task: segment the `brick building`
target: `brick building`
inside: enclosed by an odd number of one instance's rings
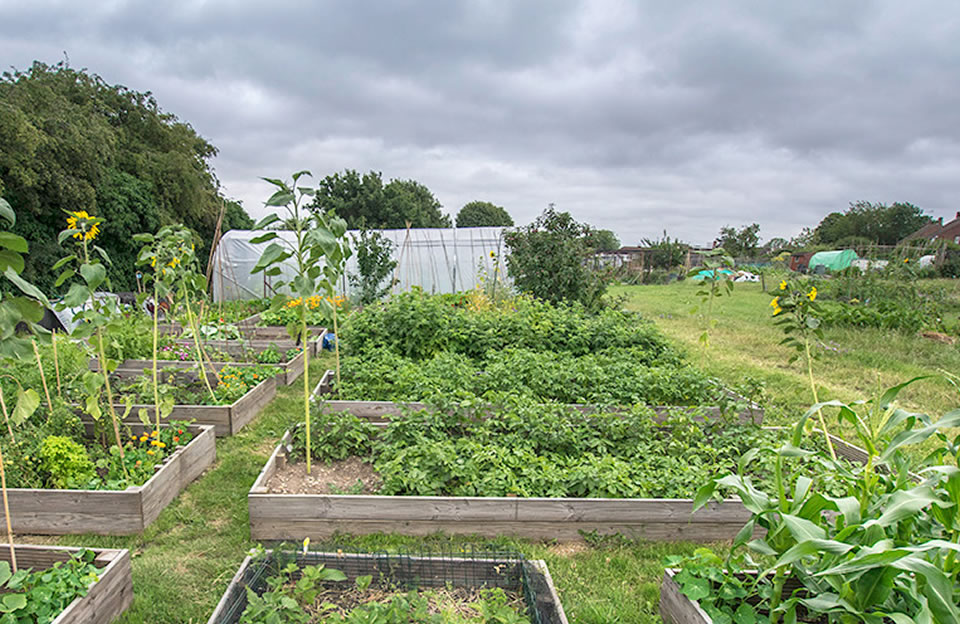
[[[904,238],[902,242],[920,239],[925,239],[930,241],[941,240],[950,241],[960,245],[960,212],[957,212],[956,218],[946,224],[943,223],[943,218],[928,224],[924,226],[912,234]]]

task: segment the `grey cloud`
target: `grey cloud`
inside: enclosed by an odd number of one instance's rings
[[[960,169],[960,10],[951,2],[842,1],[826,3],[603,1],[375,1],[239,3],[225,2],[6,3],[0,0],[0,57],[21,68],[36,59],[53,62],[67,49],[73,63],[138,90],[152,90],[164,108],[187,120],[221,150],[214,164],[226,190],[255,212],[266,193],[255,177],[308,167],[321,176],[347,167],[382,170],[386,177],[413,177],[427,184],[451,213],[471,199],[485,198],[506,206],[521,223],[534,218],[550,200],[580,218],[617,231],[626,242],[662,231],[696,242],[709,242],[721,225],[760,221],[764,237],[789,235],[858,199],[911,201],[941,216],[954,214]]]

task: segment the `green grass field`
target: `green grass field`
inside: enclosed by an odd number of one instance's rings
[[[734,292],[715,302],[713,313],[718,322],[711,331],[709,348],[705,349],[697,342],[702,330],[702,320],[690,310],[699,303],[696,284],[688,281],[664,286],[633,286],[612,288],[612,294],[626,296],[625,307],[654,320],[669,337],[686,348],[690,359],[703,369],[734,388],[749,378],[763,382],[767,399],[773,407],[769,416],[770,424],[790,424],[814,402],[803,361],[787,364],[792,351],[778,344],[783,336],[773,324],[769,303],[773,295],[762,292],[759,284],[736,284]],[[877,391],[918,376],[930,375],[936,377],[915,383],[900,395],[904,407],[938,416],[960,405],[960,396],[940,375],[940,371],[960,372],[960,346],[944,344],[910,334],[867,328],[824,330],[825,348],[819,349],[819,358],[813,363],[820,401],[835,399],[851,401],[873,397]]]
[[[24,541],[129,548],[133,557],[135,601],[122,623],[176,624],[205,623],[247,551],[254,545],[249,538],[246,493],[286,427],[302,417],[302,381],[280,390],[276,399],[240,435],[218,439],[216,466],[181,494],[142,535],[124,538],[80,536],[28,539]],[[703,368],[734,388],[749,377],[764,383],[771,406],[767,422],[788,424],[812,402],[804,370],[799,363],[787,365],[788,351],[776,344],[780,339],[770,320],[769,297],[756,285],[740,285],[714,308],[719,325],[713,330],[710,348],[704,352],[697,344],[701,324],[689,309],[697,302],[694,284],[684,283],[667,286],[621,287],[613,291],[627,297],[627,306],[651,318]],[[439,536],[423,539],[382,535],[352,538],[346,535],[329,546],[364,549],[448,550],[463,546],[511,549],[547,561],[570,621],[577,624],[656,623],[662,561],[667,554],[690,552],[690,544],[649,544],[614,538],[573,545],[534,543],[509,539],[477,540]],[[836,343],[836,351],[825,351],[815,367],[822,398],[858,399],[884,387],[917,375],[936,375],[939,369],[960,371],[960,348],[910,336],[872,330],[828,330],[826,340]],[[903,395],[907,406],[939,414],[960,404],[960,396],[944,381],[934,378],[915,385]],[[315,380],[328,361],[318,362],[310,369]]]

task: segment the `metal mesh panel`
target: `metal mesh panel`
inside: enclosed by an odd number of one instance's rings
[[[347,583],[353,583],[358,576],[372,575],[374,585],[388,585],[403,589],[456,587],[471,588],[501,588],[522,594],[532,624],[554,624],[552,597],[541,571],[519,553],[498,551],[461,549],[447,552],[345,552],[341,550],[330,552],[303,552],[279,548],[266,552],[264,556],[250,561],[240,578],[227,589],[228,593],[209,624],[236,624],[247,605],[247,587],[259,594],[265,590],[267,578],[277,575],[282,568],[292,561],[302,566],[319,564],[342,571],[347,577]]]

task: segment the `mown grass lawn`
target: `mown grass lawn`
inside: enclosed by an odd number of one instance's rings
[[[767,421],[771,424],[790,424],[813,403],[805,365],[800,361],[787,364],[792,351],[778,344],[783,336],[773,324],[769,304],[773,294],[762,292],[759,284],[747,283],[736,284],[734,292],[714,303],[714,316],[719,322],[711,331],[709,348],[705,349],[697,342],[702,330],[702,320],[690,311],[699,301],[696,284],[687,281],[663,286],[629,286],[612,288],[613,294],[627,296],[625,307],[654,320],[671,339],[686,347],[690,359],[704,370],[734,388],[750,378],[764,383],[766,396],[772,405]],[[960,346],[941,343],[906,333],[868,328],[836,328],[825,330],[825,348],[821,348],[813,367],[820,400],[837,399],[851,401],[873,397],[877,391],[918,376],[930,375],[934,378],[917,382],[902,392],[900,399],[904,407],[938,416],[960,405],[960,394],[940,376],[940,371],[960,372]]]
[[[120,622],[127,624],[196,624],[206,622],[248,550],[255,545],[249,538],[247,492],[287,426],[302,418],[302,381],[278,390],[278,397],[249,425],[236,436],[217,439],[217,464],[180,495],[142,535],[126,537],[79,536],[25,538],[26,542],[127,548],[131,550],[135,601]],[[691,552],[690,544],[650,544],[611,538],[588,545],[536,543],[502,538],[495,540],[460,538],[440,535],[424,538],[381,535],[361,537],[344,536],[326,547],[369,550],[400,548],[415,552],[436,550],[447,552],[463,547],[519,551],[529,557],[546,559],[570,621],[581,624],[652,624],[660,621],[657,611],[662,562],[668,554]],[[311,379],[317,380],[328,362],[319,362],[311,367]],[[325,545],[313,543],[310,548],[322,549]]]

